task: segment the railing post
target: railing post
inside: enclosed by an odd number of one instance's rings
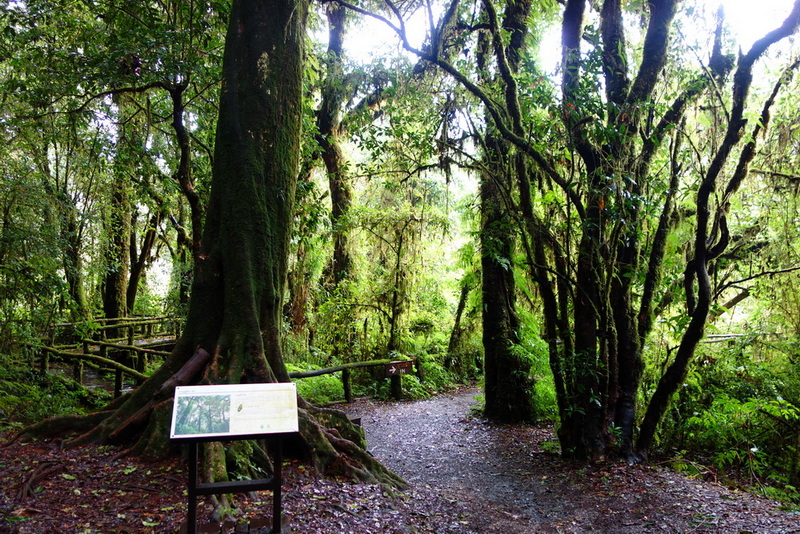
[[[39,349],[41,353],[40,366],[40,371],[41,375],[47,374],[49,367],[49,352],[43,349]]]
[[[148,354],[144,352],[139,352],[138,355],[137,368],[136,368],[139,372],[144,373],[146,367],[149,359]]]
[[[83,369],[84,365],[82,360],[77,359],[73,366],[73,376],[74,380],[80,384],[82,384],[83,373]]]
[[[345,398],[348,403],[352,402],[353,398],[352,396],[351,375],[351,371],[348,367],[342,370],[342,379]]]
[[[130,363],[132,368],[137,369],[138,363],[138,355],[136,351],[132,349],[126,351],[128,360]],[[133,347],[134,343],[135,335],[135,331],[136,327],[135,324],[130,324],[127,330],[128,336],[128,345]]]
[[[391,393],[393,398],[397,400],[402,400],[402,385],[401,381],[402,375],[398,374],[399,375],[394,375],[390,377],[391,385]]]
[[[118,398],[121,394],[122,389],[123,385],[123,372],[119,369],[115,369],[115,379],[114,394],[114,398]]]

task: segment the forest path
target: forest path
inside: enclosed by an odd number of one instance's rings
[[[510,533],[508,521],[514,522],[514,528],[529,527],[531,522],[540,522],[544,513],[537,503],[537,489],[526,475],[530,468],[522,464],[525,457],[542,451],[532,451],[530,443],[502,443],[502,432],[486,432],[489,425],[472,415],[471,407],[478,404],[476,397],[481,392],[476,388],[464,388],[452,393],[448,393],[423,401],[394,403],[390,404],[361,401],[356,410],[348,410],[361,417],[370,453],[414,485],[423,485],[444,491],[444,498],[456,498],[486,518],[485,527]],[[486,515],[486,508],[491,510],[491,518]],[[529,528],[519,532],[531,532]],[[509,455],[511,449],[516,453]]]
[[[427,400],[412,402],[384,402],[365,399],[337,406],[362,419],[371,452],[410,483],[406,491],[390,491],[376,484],[359,483],[336,477],[324,477],[295,457],[287,460],[283,466],[285,532],[295,534],[467,534],[486,533],[519,534],[546,533],[800,533],[800,514],[781,511],[777,503],[707,481],[693,480],[665,468],[610,462],[603,465],[588,466],[565,462],[542,445],[555,440],[550,426],[502,426],[490,424],[470,413],[478,389],[465,388]],[[121,454],[121,449],[110,446],[63,447],[61,440],[20,440],[0,449],[0,534],[81,533],[174,533],[185,518],[186,466],[177,456],[158,462]],[[253,526],[271,513],[271,495],[237,498],[241,520]],[[214,525],[210,500],[202,498],[198,518],[206,525]],[[0,444],[11,438],[0,434]]]
[[[518,427],[494,425],[474,416],[471,409],[479,392],[475,387],[462,389],[423,401],[386,403],[361,399],[346,408],[349,414],[361,418],[370,452],[412,485],[457,507],[460,511],[451,524],[453,532],[501,532],[505,533],[566,532],[604,532],[627,533],[658,532],[800,532],[800,516],[778,510],[775,502],[740,491],[734,491],[714,483],[691,479],[667,469],[619,463],[591,466],[570,464],[543,449],[543,443],[555,441],[551,427]],[[435,510],[434,502],[419,502],[422,513],[428,504]]]

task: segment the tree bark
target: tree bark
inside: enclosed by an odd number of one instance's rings
[[[485,416],[492,420],[509,423],[514,423],[533,419],[532,391],[533,385],[528,375],[529,370],[521,360],[517,347],[519,323],[515,307],[515,288],[513,268],[513,256],[512,223],[509,219],[498,185],[492,177],[484,177],[480,183],[481,215],[481,260],[482,278]]]
[[[526,164],[521,155],[515,153],[491,125],[487,130],[483,157],[486,170],[481,177],[480,189],[481,229],[481,254],[485,396],[485,415],[492,420],[511,423],[534,420],[535,416],[533,403],[534,383],[529,374],[530,365],[519,351],[519,320],[516,312],[514,271],[515,225],[509,212],[509,199],[515,176],[522,175],[521,179],[527,180]],[[484,10],[492,31],[485,39],[479,58],[479,71],[487,83],[494,83],[487,67],[492,59],[496,62],[507,106],[511,111],[515,131],[521,131],[521,117],[517,100],[514,73],[518,68],[525,44],[527,29],[526,20],[530,10],[530,1],[507,2],[502,28],[510,34],[509,45],[505,45],[500,37],[496,14],[490,2],[484,2]]]
[[[454,372],[459,376],[466,376],[470,368],[464,360],[464,355],[460,353],[459,348],[462,342],[464,331],[462,324],[462,320],[466,306],[468,297],[472,287],[469,281],[465,279],[461,283],[458,302],[453,325],[448,343],[447,352],[447,356],[444,363],[445,368]]]
[[[128,185],[128,177],[123,162],[117,160],[115,174],[115,178],[109,204],[110,208],[106,230],[107,240],[105,255],[105,274],[103,282],[103,306],[104,316],[109,319],[121,318],[127,316],[127,304],[126,300],[129,266],[129,251],[131,212]],[[125,151],[124,142],[120,142],[118,148]],[[112,329],[109,335],[116,335]],[[118,154],[117,159],[125,159]]]
[[[136,232],[132,231],[130,239],[130,273],[126,291],[126,308],[129,315],[133,314],[137,295],[140,283],[145,275],[148,264],[151,259],[152,250],[156,240],[159,225],[161,221],[161,213],[154,213],[151,216],[145,229],[141,245],[137,251],[136,242]]]
[[[643,419],[636,445],[638,453],[643,457],[647,456],[654,442],[657,428],[667,410],[670,399],[685,378],[696,347],[702,338],[708,321],[713,298],[709,276],[709,264],[727,248],[729,240],[726,219],[730,205],[728,201],[741,184],[747,173],[748,166],[755,154],[755,141],[763,125],[768,124],[769,112],[779,89],[784,85],[787,76],[781,77],[763,107],[760,123],[755,126],[751,139],[744,147],[740,155],[736,170],[724,190],[723,201],[712,214],[712,198],[718,191],[718,180],[726,163],[735,147],[741,139],[747,122],[743,115],[753,77],[753,65],[772,45],[796,32],[800,24],[800,0],[796,0],[792,11],[783,24],[755,42],[747,54],[741,57],[734,75],[731,110],[724,138],[701,182],[696,195],[697,217],[695,231],[693,256],[686,271],[687,302],[694,302],[689,312],[690,321],[682,336],[675,358],[659,381]],[[788,69],[793,70],[799,65],[796,60]]]
[[[64,270],[69,294],[75,306],[71,315],[73,322],[84,321],[90,318],[89,307],[85,287],[85,277],[82,254],[83,254],[82,229],[78,221],[78,211],[66,192],[61,192],[58,196],[61,236],[65,245],[64,262]]]
[[[345,162],[338,139],[341,128],[341,116],[345,95],[346,82],[342,64],[343,42],[346,31],[347,10],[338,4],[332,3],[327,5],[327,15],[330,28],[327,63],[327,73],[322,92],[322,102],[317,113],[319,134],[317,139],[321,149],[321,155],[327,171],[331,200],[331,220],[334,248],[331,271],[333,287],[338,287],[351,273],[351,261],[348,246],[347,218],[352,200],[352,194]]]
[[[326,62],[327,70],[321,93],[322,99],[317,114],[318,133],[317,138],[321,157],[327,173],[331,203],[331,228],[334,253],[326,270],[326,284],[332,297],[347,303],[350,289],[345,282],[353,276],[352,261],[349,248],[349,215],[352,202],[352,194],[345,157],[342,152],[339,139],[342,134],[342,113],[348,89],[349,84],[345,75],[342,57],[348,10],[339,4],[329,3],[326,8],[329,27],[329,40]],[[354,353],[349,345],[349,332],[354,329],[351,321],[340,321],[329,326],[333,330],[330,360],[337,361]]]

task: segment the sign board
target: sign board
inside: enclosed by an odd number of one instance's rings
[[[385,376],[388,377],[397,376],[407,374],[411,374],[413,371],[413,362],[410,360],[405,360],[403,361],[396,361],[385,364]]]
[[[295,383],[258,383],[191,386],[177,386],[175,392],[170,435],[171,439],[178,439],[218,437],[224,439],[237,436],[298,432],[298,420],[296,388]]]

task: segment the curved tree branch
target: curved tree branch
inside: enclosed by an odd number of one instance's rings
[[[445,72],[450,75],[470,93],[481,101],[502,136],[531,158],[553,182],[561,188],[574,204],[580,218],[585,218],[585,212],[581,198],[569,182],[562,177],[546,156],[537,150],[526,140],[512,131],[503,115],[503,111],[500,107],[487,93],[449,62],[417,48],[410,44],[402,22],[397,26],[383,16],[368,11],[343,0],[337,0],[339,4],[347,8],[380,21],[384,23],[396,32],[406,50],[420,58],[435,64]],[[394,7],[393,11],[399,16],[399,12]]]

